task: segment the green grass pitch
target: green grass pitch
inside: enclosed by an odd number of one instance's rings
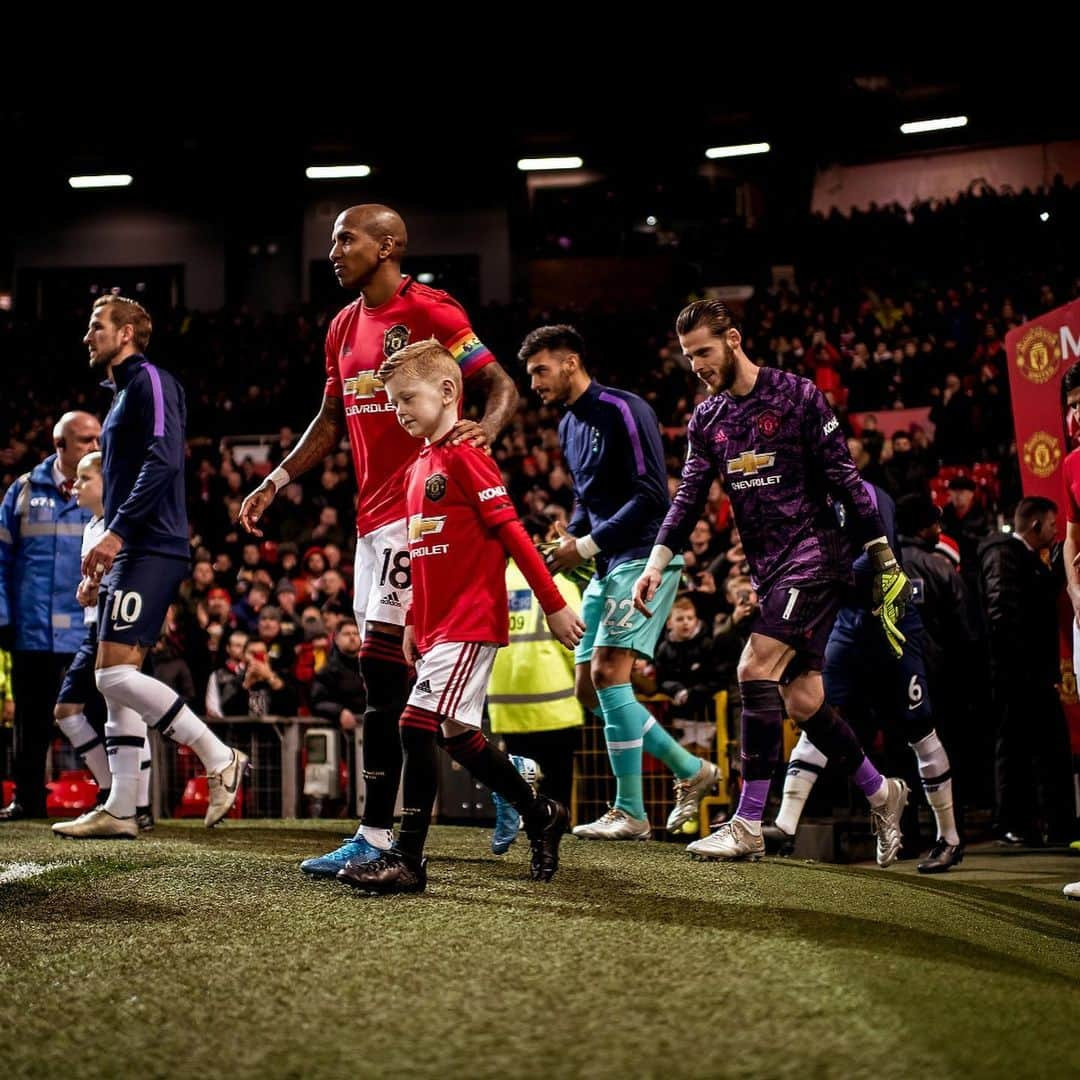
[[[1080,859],[982,848],[949,875],[922,879],[909,863],[885,870],[768,859],[756,865],[693,863],[677,845],[564,842],[562,868],[549,886],[530,882],[523,839],[502,859],[491,855],[484,830],[445,827],[433,829],[428,893],[420,897],[368,898],[335,883],[309,883],[297,871],[299,859],[334,847],[343,830],[332,822],[230,822],[212,833],[189,823],[165,823],[137,843],[60,842],[40,822],[0,826],[0,1078],[21,1077],[305,1077],[620,1077],[974,1078],[1080,1075],[1080,904],[1064,900],[1061,885],[1080,878]]]

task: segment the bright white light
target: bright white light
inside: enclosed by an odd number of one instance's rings
[[[123,187],[129,186],[133,181],[133,177],[128,174],[103,174],[97,175],[71,176],[68,180],[70,187],[74,189]]]
[[[560,157],[526,158],[518,160],[517,166],[520,171],[544,171],[578,169],[583,166],[583,159],[576,156]]]
[[[956,116],[901,124],[900,128],[903,134],[915,134],[966,126],[968,122],[968,116]]]
[[[646,219],[646,225],[651,226],[657,226],[657,219],[654,215],[649,215]]]
[[[767,142],[752,143],[708,148],[705,152],[705,156],[710,159],[716,159],[768,153],[771,148]]]
[[[372,172],[370,166],[362,164],[354,164],[350,165],[318,166],[306,167],[305,174],[308,179],[332,179],[366,177]]]
[[[1050,214],[1046,211],[1042,211],[1039,216],[1041,221],[1045,223],[1050,219]]]
[[[424,272],[416,274],[416,280],[420,283],[429,285],[434,283],[435,279],[435,274],[428,272]]]

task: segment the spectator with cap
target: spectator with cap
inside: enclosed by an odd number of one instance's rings
[[[939,533],[935,546],[935,551],[948,559],[952,566],[959,572],[961,567],[961,561],[960,548],[958,542],[951,537],[943,533]]]
[[[978,563],[978,547],[991,531],[985,508],[976,493],[976,484],[969,476],[962,474],[953,477],[948,484],[948,505],[944,508],[941,518],[941,530],[958,542],[960,550],[962,572],[966,575],[975,574]],[[974,579],[968,576],[968,583],[970,588]]]

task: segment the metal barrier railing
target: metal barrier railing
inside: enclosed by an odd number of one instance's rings
[[[240,811],[244,817],[293,818],[305,816],[304,777],[304,733],[311,729],[328,727],[325,720],[317,717],[239,716],[206,721],[225,742],[247,753],[251,768],[243,788]],[[575,760],[571,814],[575,823],[593,820],[605,812],[615,790],[601,720],[588,714]],[[151,730],[152,769],[151,800],[155,816],[163,819],[181,814],[186,787],[204,772],[194,753]],[[727,693],[717,694],[708,713],[699,718],[698,733],[708,728],[713,738],[692,748],[715,761],[722,771],[721,789],[707,800],[709,808],[728,807],[737,795],[731,757],[735,745],[729,734]],[[479,784],[463,785],[459,767],[445,761],[436,816],[485,823],[493,815],[488,792]],[[339,808],[348,816],[363,814],[364,786],[358,782],[363,760],[362,725],[350,735],[335,732],[347,777]],[[661,826],[672,806],[671,778],[662,764],[645,754],[643,784],[646,810],[654,826]],[[65,739],[54,740],[49,768],[51,777],[80,765]],[[668,701],[662,694],[640,699],[675,737],[686,736],[666,716]]]

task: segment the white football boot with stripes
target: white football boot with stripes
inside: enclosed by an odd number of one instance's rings
[[[573,835],[583,839],[598,840],[651,840],[651,827],[647,819],[636,819],[620,808],[611,807],[602,817],[591,823],[579,825],[573,828]]]
[[[707,837],[690,843],[686,849],[696,860],[737,860],[758,861],[765,853],[764,837],[760,831],[755,835],[740,817],[736,816],[722,824]]]
[[[674,783],[675,797],[675,804],[666,822],[666,830],[672,834],[679,834],[683,825],[697,817],[700,804],[709,791],[719,783],[722,773],[717,765],[703,760],[699,771],[692,777],[686,780],[676,779]]]

